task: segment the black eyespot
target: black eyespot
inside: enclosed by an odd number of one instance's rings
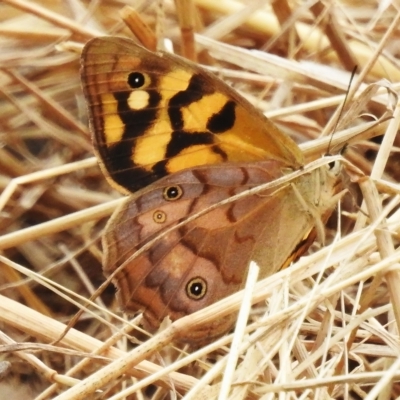
[[[167,216],[165,212],[161,210],[158,210],[153,213],[153,218],[154,222],[159,223],[164,223],[166,221],[167,217]]]
[[[183,193],[183,191],[181,187],[179,186],[169,186],[163,189],[163,198],[168,201],[173,201],[177,200],[182,197]]]
[[[187,283],[186,288],[186,293],[189,298],[193,300],[201,300],[206,295],[207,291],[207,283],[203,278],[197,277],[192,279]]]
[[[145,83],[145,77],[142,73],[138,72],[133,72],[129,74],[128,79],[127,81],[130,87],[133,88],[133,89],[142,87]]]

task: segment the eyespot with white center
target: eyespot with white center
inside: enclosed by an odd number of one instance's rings
[[[203,278],[197,277],[192,279],[187,283],[186,288],[186,293],[189,298],[193,300],[199,300],[203,299],[207,292],[207,283]]]
[[[160,224],[165,222],[167,218],[167,216],[165,212],[161,210],[156,210],[153,214],[153,219],[156,223]]]
[[[183,191],[181,187],[177,185],[173,186],[170,186],[166,187],[163,191],[163,198],[167,201],[173,201],[177,200],[182,197],[183,193]]]
[[[133,89],[137,89],[143,87],[146,81],[146,78],[144,74],[136,71],[135,72],[131,72],[128,76],[127,82],[129,86]]]

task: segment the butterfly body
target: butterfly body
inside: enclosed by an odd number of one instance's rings
[[[85,46],[82,56],[82,79],[84,92],[87,99],[95,149],[107,178],[116,188],[129,195],[107,224],[103,241],[104,257],[103,266],[106,276],[112,275],[121,307],[128,312],[142,311],[146,326],[152,330],[157,329],[166,315],[175,320],[199,310],[233,293],[242,288],[250,261],[255,260],[261,267],[261,276],[271,275],[305,251],[315,234],[315,227],[329,216],[335,206],[338,189],[338,176],[327,167],[305,173],[297,178],[229,202],[229,198],[266,183],[270,183],[303,166],[303,156],[297,145],[229,86],[194,64],[173,55],[149,52],[127,39],[110,37],[94,39]],[[182,340],[198,344],[229,331],[235,317],[230,316],[187,334]]]

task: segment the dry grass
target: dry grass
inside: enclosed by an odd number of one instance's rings
[[[125,9],[122,16],[146,45],[173,44],[177,52],[211,65],[218,75],[228,81],[300,143],[309,160],[315,160],[327,151],[330,132],[335,131],[332,148],[337,150],[349,143],[344,157],[364,174],[353,172],[364,201],[361,211],[345,207],[340,217],[342,235],[330,228],[330,246],[313,246],[313,251],[289,268],[255,284],[249,280],[248,289],[189,317],[183,318],[148,340],[118,315],[111,286],[88,307],[86,301],[102,282],[100,236],[105,221],[120,200],[103,178],[92,153],[84,101],[79,82],[79,50],[90,37],[109,34],[133,36],[120,17],[124,2],[111,0],[101,2],[4,0],[0,5],[1,68],[0,73],[1,142],[0,155],[0,247],[3,252],[0,258],[0,318],[1,324],[0,397],[10,399],[79,399],[90,398],[175,399],[275,399],[330,399],[394,399],[400,397],[400,351],[398,330],[400,326],[399,259],[399,161],[397,133],[399,118],[396,95],[400,80],[399,56],[399,10],[390,3],[376,1],[350,2],[329,1],[318,3],[276,1],[273,7],[256,0],[245,6],[233,0],[159,2],[137,1],[135,6],[141,19],[150,26],[156,37],[139,23],[136,16]],[[247,295],[234,338],[232,334],[194,352],[169,345],[175,336],[197,324],[238,309]],[[359,66],[344,112],[339,114],[354,63]],[[64,337],[63,331],[80,308],[84,312]],[[251,302],[258,303],[247,324],[245,316]],[[378,141],[367,139],[384,134]],[[133,350],[129,335],[135,336]],[[256,53],[248,49],[268,50]]]

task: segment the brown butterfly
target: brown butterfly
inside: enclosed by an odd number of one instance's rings
[[[256,186],[273,181],[303,167],[303,156],[298,146],[252,105],[219,79],[191,62],[170,54],[150,52],[130,40],[116,37],[92,39],[83,49],[81,74],[84,93],[88,103],[94,146],[104,173],[113,186],[130,195],[107,224],[103,241],[104,254],[103,267],[107,276],[120,268],[113,280],[121,306],[127,312],[143,311],[145,324],[152,330],[156,329],[167,315],[174,320],[203,308],[239,290],[243,285],[250,260],[256,261],[261,266],[261,278],[274,273],[302,254],[314,240],[316,224],[326,220],[336,206],[340,183],[339,174],[328,166],[304,174],[294,180],[218,207],[220,202]],[[208,341],[227,332],[235,321],[233,316],[191,332],[183,340],[194,343]],[[135,252],[153,240],[151,247],[136,257]],[[200,216],[186,223],[184,221],[200,212]]]

